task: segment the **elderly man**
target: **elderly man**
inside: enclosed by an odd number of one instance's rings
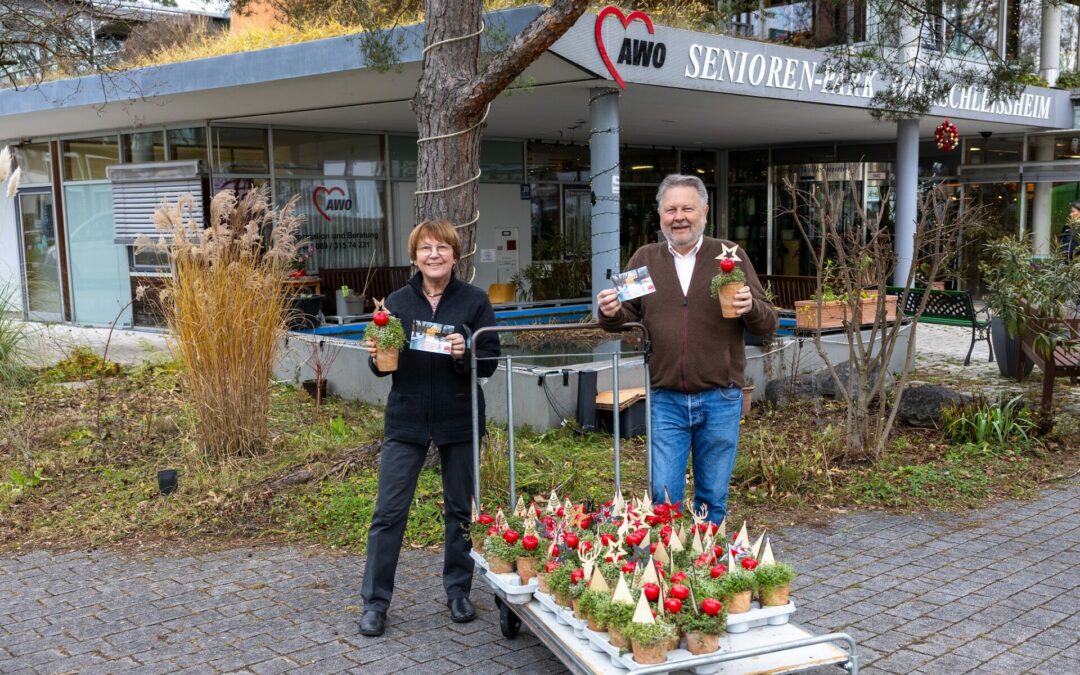
[[[728,487],[736,458],[745,372],[744,328],[759,336],[773,332],[778,324],[777,313],[768,300],[747,255],[732,242],[703,236],[708,214],[708,194],[702,181],[694,176],[668,175],[659,186],[657,197],[661,228],[666,241],[640,247],[629,261],[628,268],[648,267],[656,292],[622,303],[613,288],[598,292],[599,322],[610,331],[629,321],[642,321],[648,329],[653,347],[651,383],[654,390],[651,407],[652,499],[680,501],[684,498],[687,461],[692,457],[696,508],[707,507],[709,520],[718,524],[726,516]],[[736,295],[737,320],[723,318],[719,301],[710,296],[710,283],[722,258],[732,258],[745,274],[745,284]]]

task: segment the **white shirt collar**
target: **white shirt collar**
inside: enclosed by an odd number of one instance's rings
[[[685,254],[681,254],[673,248],[668,241],[668,246],[669,250],[675,258],[691,258],[696,256],[702,246],[704,239],[704,235],[701,236],[696,244],[691,251]]]

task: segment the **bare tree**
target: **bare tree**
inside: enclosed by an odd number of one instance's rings
[[[816,270],[818,311],[828,289],[846,304],[844,328],[848,344],[846,376],[840,376],[839,367],[826,353],[820,328],[814,332],[814,343],[846,407],[846,445],[848,459],[881,458],[895,421],[903,392],[913,367],[918,322],[928,302],[929,293],[919,293],[914,313],[908,314],[907,345],[891,399],[887,391],[887,373],[905,326],[901,321],[887,321],[887,285],[896,265],[891,236],[891,226],[885,221],[883,209],[872,215],[863,210],[853,177],[845,183],[822,183],[801,191],[793,181],[785,182],[795,208],[788,210],[812,255]],[[907,307],[917,268],[923,269],[927,285],[942,277],[958,253],[963,233],[978,221],[983,211],[970,205],[963,209],[948,188],[940,186],[927,187],[919,197],[914,243],[917,258],[897,300],[897,307]],[[862,308],[865,302],[872,302],[872,318],[867,321]],[[811,239],[811,232],[820,233],[820,239]],[[817,215],[811,222],[806,212]]]

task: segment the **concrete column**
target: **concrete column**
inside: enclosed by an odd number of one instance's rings
[[[1051,87],[1056,84],[1060,71],[1061,9],[1060,0],[1042,0],[1042,13],[1040,51],[1040,75]]]
[[[619,145],[619,88],[595,88],[590,90],[590,146],[591,188],[593,199],[591,215],[592,273],[592,310],[594,316],[598,316],[596,294],[601,290],[611,287],[610,275],[619,272],[620,255],[620,207],[619,184],[620,174]]]
[[[1037,256],[1043,256],[1050,253],[1051,237],[1052,183],[1048,182],[1035,182],[1034,196],[1029,224],[1033,239],[1033,253]],[[1054,138],[1047,136],[1034,138],[1035,152],[1035,161],[1046,161],[1053,160],[1054,154]],[[1018,199],[1026,199],[1026,183],[1021,183]]]
[[[897,122],[897,155],[895,175],[895,218],[894,249],[896,264],[892,285],[901,286],[905,285],[914,259],[914,240],[917,215],[918,191],[918,158],[919,128],[917,119],[904,119]]]

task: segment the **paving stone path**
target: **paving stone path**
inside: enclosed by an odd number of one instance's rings
[[[281,673],[562,673],[565,669],[526,630],[513,642],[502,638],[491,597],[479,580],[473,595],[481,615],[474,624],[452,625],[443,605],[439,554],[410,550],[403,557],[387,634],[372,640],[357,635],[361,558],[292,547],[258,547],[195,555],[126,555],[105,551],[60,553],[45,551],[0,556],[0,673]],[[1080,479],[1046,490],[1036,502],[1009,502],[959,515],[897,515],[866,513],[838,516],[825,528],[792,527],[775,535],[779,558],[796,561],[802,574],[796,583],[797,621],[817,632],[847,631],[858,640],[865,673],[1080,673]]]

